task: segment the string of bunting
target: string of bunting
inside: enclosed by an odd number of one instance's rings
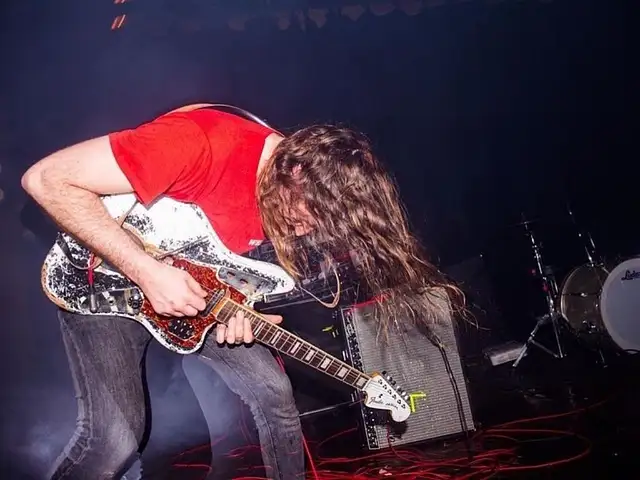
[[[411,16],[421,13],[424,8],[444,5],[448,0],[379,0],[366,3],[348,4],[340,6],[313,8],[293,10],[284,10],[275,12],[270,15],[280,30],[288,30],[292,25],[296,25],[301,29],[305,31],[310,22],[314,24],[316,28],[323,28],[331,15],[338,15],[348,18],[353,21],[357,21],[364,15],[368,13],[378,16],[383,16],[399,10]],[[228,28],[237,31],[242,31],[246,29],[247,23],[260,17],[256,14],[246,13],[241,15],[237,15],[227,21]],[[467,2],[472,0],[449,0],[450,3],[458,3]]]
[[[277,5],[270,9],[258,11],[227,14],[227,18],[221,20],[225,22],[227,27],[234,31],[245,31],[252,21],[268,19],[274,22],[280,30],[286,30],[294,26],[304,31],[313,24],[316,28],[323,28],[331,17],[341,16],[357,22],[365,15],[383,16],[398,11],[410,16],[415,16],[429,8],[468,3],[475,1],[479,1],[490,4],[498,4],[513,1],[520,2],[524,0],[363,0],[358,3],[352,3],[346,2],[341,5],[335,5],[324,7],[278,9]],[[120,30],[125,24],[127,13],[121,13],[114,18],[110,30]],[[206,20],[200,20],[198,26],[191,21],[187,22],[190,30],[198,30],[206,25]],[[131,0],[113,0],[114,4],[121,6],[131,3]],[[541,2],[550,2],[553,0],[537,0]]]

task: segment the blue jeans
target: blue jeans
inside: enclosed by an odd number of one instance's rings
[[[84,316],[60,311],[59,316],[63,337],[78,401],[78,418],[75,433],[53,468],[52,479],[95,480],[120,478],[137,453],[145,428],[145,393],[142,380],[142,361],[151,336],[141,325],[131,320],[117,317],[98,317]],[[304,456],[299,415],[294,402],[290,382],[267,348],[260,345],[230,347],[217,345],[214,335],[209,335],[204,347],[197,355],[222,378],[229,388],[249,406],[257,425],[264,463],[268,477],[275,480],[293,480],[304,477]]]

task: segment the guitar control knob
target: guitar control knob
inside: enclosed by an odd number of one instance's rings
[[[143,303],[142,298],[139,292],[135,292],[129,299],[128,301],[129,305],[132,309],[137,310],[141,308]]]

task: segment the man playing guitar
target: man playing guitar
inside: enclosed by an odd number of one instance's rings
[[[141,126],[85,141],[47,156],[31,167],[22,178],[23,187],[65,231],[79,240],[138,285],[157,313],[173,317],[192,317],[205,308],[206,291],[187,272],[157,260],[145,252],[106,211],[100,196],[134,192],[141,204],[150,205],[162,196],[199,206],[226,247],[236,253],[244,253],[267,237],[273,242],[281,264],[294,278],[305,266],[305,257],[292,238],[306,233],[313,243],[357,252],[362,273],[373,291],[382,294],[378,319],[386,335],[397,321],[408,317],[427,326],[437,317],[436,307],[419,294],[432,287],[456,291],[425,258],[409,229],[395,186],[374,155],[366,138],[353,130],[331,126],[311,126],[286,137],[266,127],[235,115],[210,108],[187,108],[167,114]],[[145,402],[141,366],[150,335],[140,324],[117,316],[90,317],[60,310],[59,320],[79,403],[79,418],[74,436],[53,467],[52,478],[89,479],[117,479],[134,459],[145,428]],[[251,409],[258,431],[268,478],[289,480],[304,477],[304,463],[300,423],[289,381],[267,348],[261,345],[241,346],[254,342],[251,326],[241,311],[225,325],[219,324],[198,354]],[[278,324],[282,319],[271,315],[268,320]]]

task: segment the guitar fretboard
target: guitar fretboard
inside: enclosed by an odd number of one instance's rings
[[[225,299],[224,304],[217,315],[217,321],[226,324],[238,311],[243,310],[245,317],[250,321],[255,338],[262,343],[275,349],[280,352],[289,356],[357,389],[361,390],[370,378],[365,374],[282,328],[270,322],[252,310],[229,299]]]

